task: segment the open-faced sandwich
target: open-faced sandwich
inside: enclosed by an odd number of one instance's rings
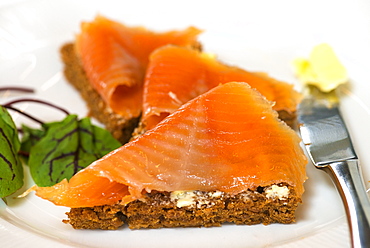
[[[294,122],[296,107],[301,97],[294,89],[293,85],[273,79],[264,73],[249,72],[240,68],[226,65],[219,61],[212,55],[201,52],[201,45],[197,38],[201,32],[198,28],[190,27],[181,31],[173,31],[162,33],[156,33],[141,27],[128,27],[100,16],[94,20],[82,24],[81,32],[74,42],[64,45],[61,50],[62,58],[65,65],[65,75],[68,81],[77,88],[86,102],[91,115],[104,124],[109,131],[119,140],[124,143],[131,138],[132,132],[136,127],[140,127],[140,133],[152,127],[166,116],[191,99],[205,92],[219,84],[233,81],[246,82],[263,94],[270,101],[274,102],[273,110],[278,111],[280,118],[290,125]]]
[[[69,180],[65,180],[51,187],[36,187],[36,194],[58,205],[71,207],[67,222],[75,228],[102,229],[116,229],[126,223],[132,228],[186,227],[193,226],[218,226],[223,223],[250,224],[291,223],[295,221],[295,212],[304,191],[303,184],[306,179],[305,166],[307,161],[300,145],[300,138],[283,120],[292,124],[296,107],[300,97],[291,85],[271,78],[264,74],[251,72],[219,62],[214,57],[202,52],[196,36],[201,32],[195,28],[164,33],[155,33],[142,28],[130,28],[100,16],[91,22],[83,24],[81,32],[73,43],[65,45],[62,50],[66,78],[79,90],[86,101],[92,116],[103,122],[116,138],[125,144],[79,172]]]

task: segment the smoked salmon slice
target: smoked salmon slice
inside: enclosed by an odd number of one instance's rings
[[[76,39],[75,48],[83,67],[90,82],[95,89],[114,112],[119,114],[128,119],[136,117],[140,115],[142,106],[142,95],[144,75],[148,62],[148,58],[150,53],[157,48],[167,44],[173,44],[181,46],[198,46],[197,37],[201,32],[198,28],[190,27],[181,31],[172,31],[159,33],[150,31],[142,27],[129,27],[101,16],[97,16],[92,22],[85,22],[81,24],[81,33],[77,35]]]
[[[262,187],[280,183],[286,183],[294,187],[298,198],[303,194],[303,183],[306,179],[305,168],[307,160],[300,146],[300,139],[296,133],[277,117],[277,112],[271,109],[271,103],[246,83],[230,82],[218,86],[186,103],[153,128],[134,140],[113,151],[101,159],[96,161],[72,177],[69,182],[65,180],[51,187],[36,188],[37,195],[56,204],[74,208],[114,204],[120,201],[124,204],[142,197],[145,192],[158,191],[197,190],[208,191],[217,190],[234,194],[250,189],[255,191],[258,186]]]
[[[182,105],[191,99],[220,84],[234,81],[243,82],[247,82],[251,87],[256,89],[270,101],[275,103],[273,108],[278,111],[284,110],[293,114],[300,99],[300,94],[293,89],[293,85],[273,79],[265,74],[259,73],[254,73],[235,67],[224,64],[218,61],[215,57],[200,51],[189,48],[168,45],[158,49],[151,54],[145,80],[143,102],[143,114],[142,121],[145,129],[149,130],[165,117],[172,113]]]

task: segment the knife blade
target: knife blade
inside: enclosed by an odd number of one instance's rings
[[[366,247],[370,247],[370,202],[366,191],[356,153],[352,144],[351,138],[341,115],[339,108],[340,103],[335,91],[328,93],[324,93],[314,86],[309,86],[304,93],[304,98],[298,107],[298,125],[303,143],[312,162],[317,168],[325,171],[331,177],[337,188],[345,207],[351,238],[352,247],[358,248]]]

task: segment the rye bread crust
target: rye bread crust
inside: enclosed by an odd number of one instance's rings
[[[207,227],[220,226],[224,223],[232,223],[240,225],[246,225],[280,223],[287,224],[295,222],[295,212],[298,205],[302,200],[295,195],[294,187],[288,187],[290,191],[289,197],[282,199],[275,197],[271,198],[266,195],[265,188],[259,187],[255,191],[249,190],[243,192],[236,195],[232,195],[225,193],[195,191],[194,203],[190,206],[177,207],[177,200],[172,200],[170,192],[153,192],[149,193],[142,199],[131,202],[126,205],[117,204],[109,206],[106,205],[102,206],[79,208],[73,208],[67,214],[69,219],[64,221],[76,229],[96,229],[115,230],[127,224],[130,229],[177,227]]]

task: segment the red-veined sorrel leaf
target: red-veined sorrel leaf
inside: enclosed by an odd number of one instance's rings
[[[17,130],[15,125],[11,117],[7,111],[4,107],[0,106],[0,198],[3,198],[13,193],[17,190],[22,187],[23,183],[23,168],[18,156],[18,152],[20,148],[20,143]]]
[[[107,131],[91,124],[90,119],[86,118],[79,120],[76,115],[69,115],[63,121],[59,122],[50,123],[45,126],[46,132],[44,137],[30,149],[29,163],[31,174],[36,184],[42,187],[51,186],[65,178],[69,179],[76,173],[87,166],[94,161],[100,158],[109,152],[119,147],[120,143],[112,137],[112,135]]]
[[[22,125],[22,133],[21,146],[19,154],[20,156],[27,165],[30,152],[30,150],[36,143],[40,141],[41,138],[45,136],[46,131],[43,127],[43,129],[37,129],[31,128],[25,125]]]

